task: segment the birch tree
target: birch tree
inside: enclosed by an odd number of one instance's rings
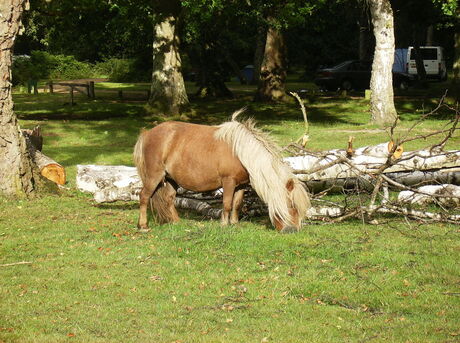
[[[392,81],[392,69],[394,58],[395,45],[393,12],[389,0],[368,0],[376,43],[374,54],[370,87],[371,87],[371,113],[372,121],[381,126],[391,126],[397,119],[397,113],[394,104],[394,99]]]

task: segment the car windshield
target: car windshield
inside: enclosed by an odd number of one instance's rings
[[[421,48],[419,49],[423,60],[436,60],[437,58],[437,49],[435,48]],[[410,56],[410,60],[415,60],[416,58],[416,53],[415,49],[411,49]]]
[[[331,68],[332,69],[338,69],[342,68],[348,64],[350,63],[350,61],[346,61],[344,62],[343,62]]]

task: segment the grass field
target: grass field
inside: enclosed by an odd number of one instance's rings
[[[388,216],[377,226],[352,219],[336,225],[307,221],[299,234],[280,235],[271,228],[267,218],[243,218],[240,225],[223,228],[218,223],[187,212],[181,212],[182,219],[178,224],[157,226],[148,234],[136,233],[137,203],[94,204],[90,196],[75,190],[76,164],[115,164],[132,165],[131,154],[139,129],[169,118],[150,113],[143,103],[104,98],[93,101],[78,96],[76,106],[65,105],[69,97],[61,94],[15,95],[16,112],[24,129],[40,123],[44,136],[44,152],[66,167],[68,183],[59,195],[48,195],[32,200],[0,199],[0,342],[458,342],[460,338],[460,269],[458,259],[460,251],[459,226],[421,223]],[[357,98],[310,97],[307,107],[310,125],[310,148],[316,150],[344,148],[350,135],[356,136],[355,146],[379,143],[388,140],[388,133],[369,123],[368,103],[357,93]],[[234,99],[213,101],[194,100],[188,115],[178,119],[214,124],[224,121],[239,107],[248,106],[248,112],[284,146],[304,133],[302,114],[296,104],[264,105],[251,102],[252,87],[229,84],[238,96]],[[395,134],[403,138],[422,113],[435,108],[440,90],[427,97],[409,93],[396,98],[396,104],[402,120]],[[418,125],[410,134],[424,134],[444,127],[452,114],[440,113]],[[433,139],[408,143],[406,150],[420,148],[432,143]],[[458,148],[460,140],[458,133],[450,142],[450,148]],[[289,83],[292,90],[312,87],[301,83]]]

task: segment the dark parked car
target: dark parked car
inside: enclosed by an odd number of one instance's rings
[[[358,89],[365,89],[369,88],[370,84],[372,66],[371,62],[364,61],[350,60],[341,63],[333,67],[329,68],[319,69],[316,74],[315,80],[315,84],[321,88],[327,90],[336,90],[340,88],[345,90]],[[404,73],[393,72],[393,85],[398,88],[405,89],[410,85],[413,78],[409,75]]]

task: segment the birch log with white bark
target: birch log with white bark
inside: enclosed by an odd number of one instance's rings
[[[456,214],[430,212],[418,210],[386,204],[386,205],[366,207],[361,207],[356,209],[354,217],[371,213],[390,214],[401,215],[416,219],[428,221],[447,222],[457,224],[460,222],[460,215]],[[343,207],[337,207],[311,207],[308,211],[307,217],[311,219],[325,219],[338,218],[348,215]]]
[[[356,150],[354,155],[350,158],[346,157],[346,150],[337,150],[328,152],[322,155],[310,153],[300,156],[288,157],[284,160],[292,167],[294,171],[301,180],[307,182],[311,180],[321,180],[358,177],[365,174],[369,174],[378,173],[381,167],[387,163],[389,152],[373,155],[367,153],[368,150]],[[421,150],[417,151],[404,152],[399,159],[393,161],[391,165],[383,170],[383,173],[391,173],[421,171],[437,170],[451,168],[460,168],[460,151],[456,150],[437,153],[426,150]]]
[[[401,191],[398,196],[398,201],[405,204],[416,205],[423,205],[436,204],[441,205],[445,207],[456,207],[460,206],[460,186],[449,184],[443,184],[439,185],[429,185],[420,187],[414,190],[409,190]]]
[[[288,157],[284,159],[292,168],[300,180],[304,181],[311,191],[316,192],[332,188],[357,188],[372,189],[374,182],[373,173],[378,173],[380,167],[388,161],[388,143],[373,147],[365,147],[356,150],[351,158],[347,158],[345,150],[329,151],[322,155],[312,153],[294,157]],[[387,177],[401,184],[408,186],[430,183],[443,183],[460,184],[460,151],[450,151],[439,153],[435,153],[424,150],[401,153],[400,159],[383,171]],[[111,202],[119,200],[137,200],[142,186],[135,167],[119,166],[77,165],[77,188],[82,191],[93,193],[97,202]],[[186,197],[207,200],[217,197],[214,195],[191,195]],[[179,195],[183,195],[185,190],[179,189]]]

